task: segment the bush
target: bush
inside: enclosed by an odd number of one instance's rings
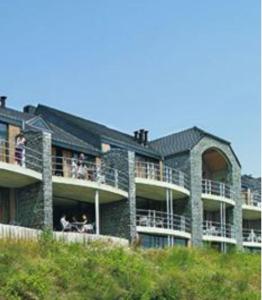
[[[236,253],[222,254],[209,249],[188,249],[180,247],[161,250],[125,249],[96,242],[86,245],[61,243],[53,240],[47,232],[36,242],[17,242],[5,240],[0,241],[0,299],[66,299],[75,300],[102,299],[140,299],[144,300],[151,299],[207,300],[234,299],[260,299],[260,256],[246,253]]]

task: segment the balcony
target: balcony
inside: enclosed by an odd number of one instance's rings
[[[69,198],[81,201],[93,202],[95,191],[99,189],[101,202],[109,202],[122,199],[128,197],[128,179],[127,174],[119,170],[102,165],[99,165],[89,161],[80,161],[73,158],[57,157],[53,157],[53,163],[52,167],[53,173],[53,187],[55,196]]]
[[[213,200],[222,201],[230,205],[235,205],[232,188],[231,186],[222,182],[215,181],[207,179],[202,179],[202,198],[208,200]]]
[[[29,147],[18,148],[15,144],[4,140],[0,140],[0,180],[1,186],[12,188],[18,188],[33,183],[37,181],[42,180],[42,154],[36,150]]]
[[[247,191],[242,191],[241,195],[242,199],[242,201],[243,215],[244,219],[257,219],[261,218],[261,194],[256,192],[253,192],[249,190]]]
[[[205,220],[203,223],[203,240],[213,242],[226,242],[235,244],[236,243],[235,236],[234,228],[232,224],[225,224],[218,222],[210,220]]]
[[[261,248],[261,230],[259,229],[249,229],[243,228],[243,246],[248,247],[252,247]]]
[[[191,237],[191,223],[189,218],[181,215],[171,214],[167,214],[166,212],[153,210],[137,209],[136,212],[136,217],[137,231],[143,233],[151,234],[170,235],[183,238],[190,239]]]
[[[173,198],[175,199],[184,198],[190,194],[189,189],[189,179],[187,175],[183,172],[164,165],[148,162],[144,162],[136,161],[136,177],[137,195],[142,197],[149,198],[155,200],[165,200],[167,188],[173,191]]]

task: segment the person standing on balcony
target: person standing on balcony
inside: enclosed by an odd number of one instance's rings
[[[25,165],[25,151],[26,139],[22,133],[19,133],[16,138],[15,155],[15,160],[17,164],[24,167]]]
[[[84,179],[86,177],[87,169],[85,159],[85,155],[82,153],[80,153],[77,165],[78,165],[77,176],[77,178],[82,179]]]

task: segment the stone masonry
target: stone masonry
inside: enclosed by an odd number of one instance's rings
[[[241,248],[242,246],[242,205],[240,192],[241,182],[240,184],[241,176],[241,169],[230,147],[226,144],[218,141],[209,137],[203,137],[195,147],[191,150],[190,157],[191,166],[190,170],[191,186],[191,207],[192,229],[192,244],[199,247],[202,243],[202,233],[203,211],[203,206],[201,198],[202,188],[202,155],[207,149],[214,148],[223,153],[227,157],[230,162],[232,166],[232,185],[234,196],[235,206],[233,210],[233,223],[235,230],[235,234],[238,247]]]

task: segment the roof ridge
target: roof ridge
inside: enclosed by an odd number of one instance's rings
[[[98,122],[76,115],[60,110],[52,107],[40,104],[38,104],[38,107],[42,107],[56,112],[58,113],[62,113],[68,115],[70,117],[72,117],[82,121],[91,123],[92,124],[100,126],[107,129],[112,130],[121,134],[125,135],[130,138],[133,138],[133,135],[129,134],[130,133],[123,132],[117,129],[109,127],[108,126]]]

